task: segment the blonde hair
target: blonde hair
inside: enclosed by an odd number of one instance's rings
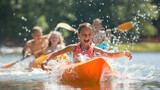
[[[57,31],[51,31],[50,33],[49,40],[51,36],[53,34],[54,34],[58,36],[59,40],[58,44],[63,45],[65,46],[64,39],[62,35],[63,34]],[[51,46],[51,42],[49,41],[49,45],[47,46]]]

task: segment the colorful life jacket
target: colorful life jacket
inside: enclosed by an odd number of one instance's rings
[[[75,51],[73,54],[73,57],[75,57],[79,54],[85,55],[86,56],[90,58],[92,58],[94,55],[94,50],[96,45],[93,43],[91,43],[88,49],[84,54],[81,49],[80,43],[78,43]]]

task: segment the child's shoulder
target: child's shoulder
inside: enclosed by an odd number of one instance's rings
[[[29,39],[26,43],[27,46],[32,46],[32,44],[34,41],[32,38],[30,41]]]
[[[43,39],[45,40],[49,38],[49,37],[48,33],[47,35],[43,35],[42,38]]]
[[[105,32],[104,31],[100,31],[98,32],[94,35],[95,37],[105,35]]]
[[[97,33],[103,33],[104,35],[105,31],[101,30]]]
[[[29,40],[25,43],[33,43],[34,41],[34,39],[30,39],[32,40]]]
[[[101,34],[103,36],[107,35],[106,34],[104,30],[103,32],[102,30],[98,33]]]

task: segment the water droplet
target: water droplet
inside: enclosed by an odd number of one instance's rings
[[[25,41],[28,39],[24,38],[24,42]]]
[[[100,5],[104,5],[104,3],[100,3]]]
[[[27,21],[27,19],[23,16],[20,18],[25,21]]]
[[[15,13],[12,14],[15,16]]]
[[[19,33],[19,36],[21,36],[21,33]]]

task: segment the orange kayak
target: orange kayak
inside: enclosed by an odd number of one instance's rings
[[[30,61],[29,68],[41,68],[41,65],[43,62],[50,54],[45,54],[47,55],[43,55],[35,59],[31,62]],[[58,63],[58,60],[62,59],[66,61],[66,63],[69,63],[69,60],[67,55],[65,54],[61,54],[63,55],[60,55],[54,58],[52,58],[52,60],[56,60]]]
[[[76,82],[100,82],[100,81],[104,74],[107,74],[104,76],[108,75],[108,77],[111,71],[111,68],[107,62],[102,58],[97,58],[92,60],[91,60],[87,62],[75,63],[76,64],[65,65],[67,66],[62,65],[59,70],[60,75],[59,78],[61,81]]]
[[[111,75],[112,70],[109,64],[102,58],[96,58],[94,59],[89,60],[91,61],[77,63],[71,64],[61,64],[60,68],[57,70],[58,74],[58,79],[62,81],[73,82],[100,82],[102,78],[103,79],[110,78],[110,73]],[[41,68],[41,63],[51,54],[47,54],[47,55],[40,56],[40,57],[35,59],[31,62],[29,66],[33,68]],[[56,60],[57,62],[61,59],[66,60],[66,63],[70,62],[69,61],[68,56],[65,54],[58,56],[57,57],[52,59],[52,60]]]

